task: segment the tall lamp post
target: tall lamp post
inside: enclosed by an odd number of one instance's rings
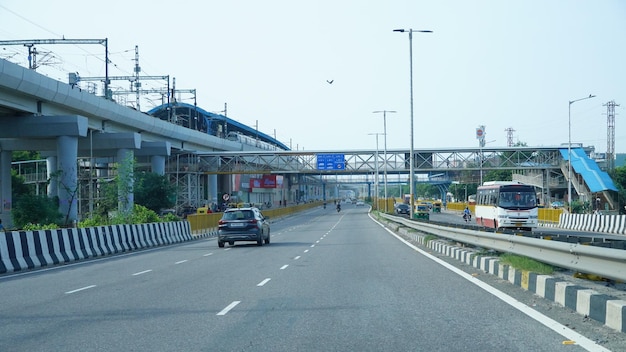
[[[409,177],[410,189],[410,219],[414,218],[413,217],[414,211],[413,207],[414,187],[414,135],[414,120],[413,116],[414,112],[413,105],[413,76],[412,33],[431,33],[434,31],[428,30],[398,29],[394,29],[393,32],[402,32],[400,33],[408,32],[409,36],[410,62],[410,132],[410,173]]]
[[[386,129],[386,113],[396,113],[396,111],[393,111],[383,110],[381,111],[375,111],[372,113],[383,113],[384,127],[384,186],[385,208],[385,212],[388,212],[388,202],[387,200],[388,196],[387,189],[387,153],[386,134],[387,136]]]
[[[572,184],[571,177],[572,179],[572,166],[571,161],[572,157],[571,152],[571,105],[576,102],[583,100],[590,99],[596,96],[591,94],[587,97],[569,101],[568,112],[568,209],[571,213],[571,208],[572,196],[571,192]]]
[[[378,140],[378,136],[382,134],[380,133],[370,133],[367,135],[375,135],[376,137],[376,152],[375,157],[376,161],[375,166],[375,184],[376,204],[376,209],[378,209],[378,205],[379,187],[379,169],[378,165],[379,155],[378,153],[379,149]]]

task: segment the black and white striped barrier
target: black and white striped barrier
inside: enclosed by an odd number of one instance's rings
[[[0,273],[5,273],[75,261],[90,258],[131,251],[139,249],[165,245],[192,240],[190,225],[187,221],[156,223],[129,225],[116,225],[86,228],[79,228],[27,231],[8,231],[0,234]]]
[[[588,214],[560,214],[558,227],[568,229],[582,231],[587,231],[608,233],[615,234],[626,234],[626,215],[610,215]]]

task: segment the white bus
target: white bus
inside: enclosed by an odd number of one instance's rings
[[[530,230],[537,227],[538,223],[538,202],[535,186],[522,184],[518,182],[504,181],[492,181],[485,183],[477,189],[475,212],[474,216],[477,224],[494,229],[511,228]]]

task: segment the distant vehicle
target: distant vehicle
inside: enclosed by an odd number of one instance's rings
[[[410,213],[410,206],[407,204],[401,203],[396,204],[396,205],[394,210],[395,214],[400,215],[404,214],[409,215]]]
[[[414,219],[416,219],[429,220],[430,212],[430,211],[427,204],[419,203],[415,206],[415,210],[413,215]]]
[[[234,208],[225,210],[221,218],[218,223],[218,245],[221,249],[227,241],[231,247],[237,241],[256,241],[259,246],[270,243],[270,231],[269,218],[264,216],[258,208],[254,207],[249,207],[245,208]]]
[[[474,212],[475,221],[480,225],[496,229],[505,228],[515,228],[529,230],[538,226],[538,203],[536,191],[534,186],[510,181],[492,181],[485,183],[477,189],[476,205]]]
[[[564,207],[564,202],[560,201],[555,201],[551,203],[551,207],[555,208],[559,208]]]
[[[365,205],[364,201],[360,200],[357,200],[356,202],[356,206],[363,206]]]

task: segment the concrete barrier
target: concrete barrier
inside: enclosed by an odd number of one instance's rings
[[[70,262],[124,252],[188,241],[198,237],[192,237],[189,223],[185,221],[175,222],[142,224],[130,225],[116,225],[86,228],[79,228],[27,231],[8,231],[0,235],[0,273],[5,273]]]
[[[559,228],[591,232],[597,232],[626,235],[626,215],[611,215],[589,214],[560,214],[558,226]]]

